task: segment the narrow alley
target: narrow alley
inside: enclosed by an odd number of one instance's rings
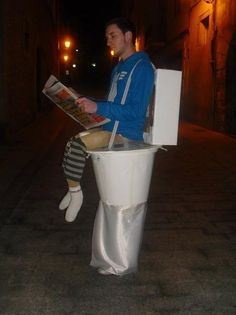
[[[7,315],[136,315],[225,315],[236,315],[236,162],[236,138],[213,132],[195,125],[180,124],[179,145],[174,147],[166,147],[169,151],[159,150],[156,156],[148,204],[148,209],[140,258],[138,273],[121,277],[100,275],[90,267],[91,241],[94,218],[99,199],[91,159],[88,162],[82,184],[84,195],[84,203],[75,223],[65,223],[63,211],[58,210],[58,204],[67,189],[61,168],[61,160],[65,143],[69,137],[79,131],[78,125],[56,108],[45,116],[38,118],[36,125],[27,127],[11,144],[0,146],[1,216],[0,239],[0,314]]]

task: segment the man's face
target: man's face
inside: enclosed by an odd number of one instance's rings
[[[128,43],[127,33],[123,34],[116,24],[111,24],[106,28],[106,32],[107,46],[109,46],[111,50],[115,51],[114,52],[114,55],[118,57],[122,57],[125,53]]]

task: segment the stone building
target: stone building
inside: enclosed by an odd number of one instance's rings
[[[236,135],[236,89],[234,88],[236,75],[236,1],[232,0],[150,0],[142,1],[128,0],[123,2],[124,14],[133,20],[137,25],[139,47],[149,52],[156,66],[167,68],[183,70],[183,77],[181,107],[181,118],[187,121],[195,123],[211,129]]]
[[[43,0],[39,1],[21,0],[23,1],[2,0],[0,6],[0,46],[1,50],[0,59],[0,141],[4,141],[6,137],[15,133],[27,124],[33,121],[38,114],[44,110],[46,105],[42,99],[41,91],[44,83],[51,72],[57,73],[58,64],[57,51],[57,47],[59,0]]]

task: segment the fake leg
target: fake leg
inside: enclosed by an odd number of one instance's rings
[[[62,200],[59,205],[59,210],[64,210],[67,208],[65,219],[67,222],[71,222],[75,220],[78,213],[82,205],[83,199],[83,194],[81,189],[80,182],[83,172],[85,166],[86,156],[86,150],[91,150],[100,147],[107,146],[109,142],[111,134],[110,132],[100,130],[95,132],[90,133],[86,133],[84,136],[79,134],[72,138],[68,142],[66,146],[62,165],[64,170],[65,175],[68,183],[68,191]],[[117,135],[114,142],[119,143],[125,141],[125,138]]]
[[[84,144],[79,137],[77,138],[75,137],[70,139],[66,146],[62,165],[64,170],[64,173],[67,179],[69,189],[68,191],[62,200],[59,205],[59,209],[63,210],[67,208],[65,219],[68,223],[74,221],[81,207],[83,200],[83,194],[79,182],[82,176],[85,164],[86,156],[86,148]]]

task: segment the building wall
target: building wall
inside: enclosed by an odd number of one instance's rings
[[[4,40],[3,31],[4,23],[3,18],[0,18],[0,49],[1,53],[0,58],[0,144],[5,138],[5,121],[6,113],[4,105],[4,96],[5,91],[4,86],[4,70],[3,65],[4,67],[4,61],[5,57],[4,50],[3,42]],[[4,10],[3,8],[3,4],[4,3],[0,2],[0,17],[3,17]]]
[[[153,34],[157,33],[149,39],[154,42],[149,47],[159,47],[152,50],[157,66],[167,68],[183,70],[183,76],[181,106],[181,118],[188,121],[219,131],[228,132],[236,134],[236,94],[233,87],[236,77],[236,64],[234,56],[236,55],[236,1],[232,0],[167,0],[163,1],[159,0],[155,1],[155,5],[150,1],[145,1],[146,9],[140,5],[137,1],[126,0],[124,4],[127,13],[135,22],[142,19],[144,24],[139,23],[139,35],[144,38],[141,40],[145,43],[145,29],[151,26]],[[159,22],[156,21],[154,12],[161,7],[161,11],[156,16]],[[147,16],[147,22],[143,18],[143,14]],[[162,28],[166,29],[163,31],[159,30]]]
[[[27,0],[17,1],[1,0],[1,16],[3,36],[0,43],[3,53],[1,57],[0,69],[1,81],[3,84],[4,97],[0,99],[0,129],[8,134],[14,133],[32,121],[39,112],[43,110],[45,106],[41,97],[41,90],[45,81],[51,72],[57,73],[57,22],[55,19],[55,13],[50,9],[55,8],[56,1],[33,1]],[[53,6],[48,5],[53,4]]]
[[[122,6],[124,15],[134,22],[137,27],[137,46],[138,50],[144,50],[148,52],[153,62],[157,65],[158,61],[157,58],[158,52],[163,45],[163,40],[165,37],[165,27],[163,27],[162,14],[163,7],[163,3],[159,1],[153,0],[139,1],[131,0],[127,0],[129,1],[124,1]]]
[[[204,3],[202,0],[190,8],[189,15],[189,31],[186,40],[186,45],[188,53],[186,57],[185,77],[186,79],[183,83],[185,87],[184,100],[184,108],[183,110],[185,119],[202,125],[211,128],[213,127],[213,107],[214,95],[212,86],[213,84],[213,70],[211,60],[213,59],[211,47],[212,39],[214,35],[214,26],[212,5]]]
[[[214,25],[213,4],[200,0],[191,1],[187,0],[166,0],[165,4],[166,36],[165,45],[160,54],[161,65],[168,68],[178,69],[183,71],[181,111],[181,118],[188,121],[202,125],[209,128],[213,128],[214,124],[213,120],[214,114],[214,100],[212,54],[212,40],[214,36]]]
[[[216,77],[215,109],[215,126],[217,130],[226,131],[233,134],[236,134],[236,98],[235,94],[236,66],[235,62],[236,50],[236,2],[233,0],[218,0],[216,3],[215,13],[216,27],[216,42],[215,49],[216,71],[215,75]],[[231,74],[227,81],[227,72]],[[227,98],[227,92],[230,88],[230,94]]]

